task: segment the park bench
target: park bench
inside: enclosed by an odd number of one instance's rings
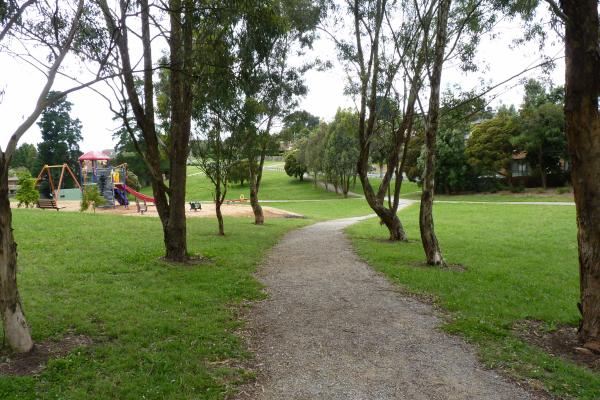
[[[37,203],[37,207],[41,209],[55,209],[58,211],[63,208],[66,208],[64,207],[59,207],[54,199],[39,199]]]
[[[147,204],[145,200],[144,201],[143,199],[141,204],[137,197],[136,196],[136,204],[137,212],[141,214],[142,216],[148,209],[148,208]]]
[[[202,206],[200,201],[191,201],[193,202],[189,202],[190,206],[190,210],[197,211],[202,209]]]

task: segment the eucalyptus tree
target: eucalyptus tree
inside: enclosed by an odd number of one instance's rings
[[[259,194],[264,163],[267,152],[275,146],[271,135],[275,121],[282,118],[297,105],[298,98],[307,92],[303,80],[303,74],[312,64],[295,65],[291,58],[293,54],[302,54],[302,49],[312,43],[315,35],[315,28],[321,17],[322,9],[320,2],[312,0],[261,0],[252,2],[243,2],[242,13],[234,33],[230,71],[231,78],[234,85],[236,103],[232,101],[227,120],[232,133],[242,145],[243,157],[248,160],[250,191],[250,200],[255,217],[255,224],[260,225],[264,223],[264,216],[259,201]]]
[[[13,132],[8,132],[9,139],[4,150],[0,150],[0,311],[5,338],[11,348],[18,352],[26,352],[32,349],[33,343],[21,300],[17,284],[17,245],[13,236],[12,217],[8,195],[8,171],[20,139],[35,122],[46,108],[58,103],[69,93],[85,88],[104,78],[104,63],[100,63],[94,77],[84,82],[72,79],[69,86],[61,90],[52,91],[57,76],[66,75],[64,65],[66,57],[70,54],[84,56],[90,51],[100,55],[100,51],[93,46],[95,34],[89,13],[84,0],[52,2],[30,0],[26,1],[8,0],[0,0],[0,52],[14,56],[16,61],[35,66],[44,76],[44,84],[36,94],[36,100],[31,110]],[[22,51],[14,50],[15,43],[24,46],[27,55],[24,60]]]
[[[194,90],[190,77],[194,75],[197,60],[194,48],[196,43],[195,30],[199,24],[208,24],[213,10],[209,4],[199,4],[191,0],[170,0],[166,7],[143,0],[136,2],[120,0],[115,8],[110,7],[107,0],[98,0],[109,36],[113,38],[116,48],[110,60],[120,78],[117,84],[112,86],[121,100],[119,108],[114,110],[121,117],[137,150],[144,160],[149,172],[156,206],[162,226],[165,249],[165,260],[185,263],[189,259],[186,234],[185,195]],[[155,81],[157,69],[168,70],[168,123],[164,124],[157,116]],[[164,39],[169,50],[165,63],[158,65],[153,60],[153,38]],[[135,38],[142,51],[142,72],[135,71],[136,63],[132,42]],[[169,162],[169,178],[168,184],[161,170],[161,151],[166,152]],[[132,112],[136,126],[131,126],[127,117]],[[158,134],[163,126],[167,127],[164,139]],[[143,84],[139,91],[136,83],[139,79]],[[131,33],[139,27],[141,35]]]
[[[600,39],[598,4],[596,0],[560,0],[559,4],[552,0],[547,0],[558,18],[564,25],[564,32],[566,63],[565,88],[565,114],[568,149],[572,165],[572,182],[574,190],[577,215],[580,276],[580,301],[579,306],[582,316],[579,336],[585,346],[600,354],[600,225],[597,220],[600,213],[600,117],[599,106],[600,84],[600,58],[598,54]]]
[[[352,40],[341,39],[332,33],[331,37],[336,41],[341,61],[345,64],[348,77],[347,91],[354,95],[357,100],[359,116],[357,131],[359,151],[357,170],[368,204],[388,228],[391,240],[407,241],[407,237],[397,213],[403,172],[401,150],[407,146],[412,130],[418,93],[422,86],[422,76],[426,53],[423,41],[428,31],[418,24],[416,10],[410,2],[396,2],[384,0],[346,0],[346,10],[352,17]],[[385,157],[386,171],[377,190],[372,186],[368,176],[371,160],[371,148],[384,132],[386,124],[391,124],[391,144]],[[394,180],[393,200],[386,205],[384,200]],[[382,104],[398,104],[391,112],[383,113]]]
[[[238,147],[233,138],[227,135],[228,133],[223,130],[222,125],[218,118],[213,116],[213,122],[208,126],[204,126],[201,134],[197,135],[196,140],[192,141],[191,153],[197,163],[198,167],[212,183],[214,188],[214,196],[215,210],[218,223],[218,231],[221,236],[225,236],[223,216],[221,208],[225,200],[234,167],[239,161]]]

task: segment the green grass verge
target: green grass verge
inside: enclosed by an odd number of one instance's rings
[[[530,192],[528,193],[497,193],[454,195],[442,195],[436,194],[435,199],[438,201],[461,201],[484,202],[573,202],[573,194],[565,194],[561,195],[557,194],[538,194],[535,192]],[[420,200],[420,193],[413,193],[415,192],[404,195],[403,198],[416,200]]]
[[[449,263],[463,264],[468,270],[462,272],[417,266],[425,260],[419,239],[405,244],[390,243],[380,240],[387,237],[384,227],[380,227],[376,219],[369,220],[350,227],[348,231],[360,256],[396,283],[415,293],[433,295],[441,306],[451,312],[451,321],[444,326],[447,331],[460,334],[479,345],[481,357],[489,366],[501,368],[516,377],[540,380],[553,393],[587,399],[600,399],[600,374],[550,355],[540,349],[526,344],[517,338],[512,329],[514,323],[524,319],[543,320],[551,330],[557,324],[576,325],[579,317],[576,305],[578,298],[578,277],[575,209],[571,207],[444,204],[435,206],[436,229],[445,257]],[[400,214],[410,237],[418,239],[418,207],[414,205]]]
[[[51,338],[57,339],[70,332],[88,335],[95,341],[92,346],[74,351],[65,358],[52,360],[38,377],[0,377],[0,399],[222,399],[245,377],[244,371],[234,365],[247,357],[243,344],[232,332],[241,325],[235,316],[236,307],[244,301],[261,298],[260,285],[251,275],[263,255],[285,232],[309,222],[296,219],[269,219],[263,227],[255,227],[248,218],[225,218],[226,238],[216,236],[216,221],[212,219],[188,219],[188,241],[191,252],[211,257],[213,263],[192,267],[170,266],[159,260],[163,250],[160,222],[154,218],[47,212],[35,210],[14,210],[15,235],[19,246],[19,285],[35,341]]]

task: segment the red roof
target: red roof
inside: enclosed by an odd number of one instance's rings
[[[98,151],[91,151],[84,154],[78,158],[79,161],[90,160],[110,160],[110,157],[105,154],[105,153]]]

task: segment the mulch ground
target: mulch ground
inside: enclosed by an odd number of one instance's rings
[[[515,327],[517,334],[520,338],[528,343],[541,348],[551,355],[560,357],[597,371],[600,371],[600,354],[594,354],[582,348],[582,344],[577,337],[577,328],[569,326],[560,326],[556,329],[549,330],[543,322],[527,320],[519,323]]]
[[[0,349],[0,375],[24,376],[37,375],[43,370],[50,359],[66,357],[74,348],[85,346],[89,346],[92,342],[90,338],[84,335],[68,335],[63,337],[60,341],[48,340],[36,343],[31,351],[27,353],[12,353],[6,348]]]

